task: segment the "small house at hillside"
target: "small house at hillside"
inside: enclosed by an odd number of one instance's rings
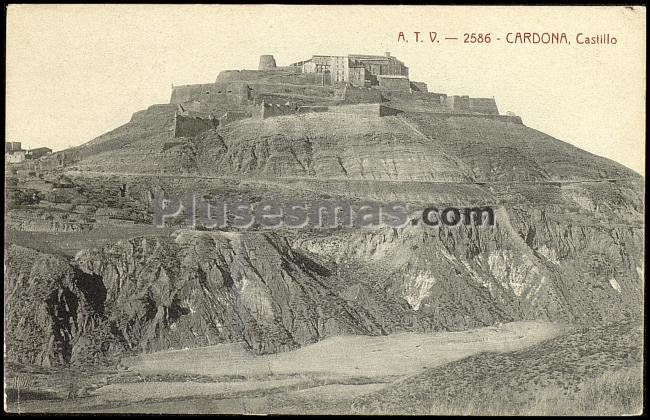
[[[32,149],[27,152],[26,157],[28,159],[37,159],[46,155],[48,155],[52,153],[52,149],[45,147],[40,147],[38,148]]]
[[[5,142],[5,163],[19,163],[25,161],[26,151],[22,149],[22,145],[21,142]]]

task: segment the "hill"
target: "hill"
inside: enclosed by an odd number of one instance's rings
[[[317,179],[470,182],[524,181],[528,182],[615,179],[639,179],[639,175],[621,165],[586,152],[523,125],[475,116],[411,113],[382,117],[329,112],[281,116],[259,120],[250,118],[235,121],[190,138],[173,139],[173,106],[156,106],[135,115],[131,122],[81,147],[84,157],[77,165],[82,169],[111,172],[146,172],[196,173],[201,175]]]
[[[644,178],[621,165],[591,154],[524,125],[519,117],[501,116],[496,109],[471,108],[472,99],[412,91],[397,93],[385,89],[319,86],[313,77],[291,76],[292,83],[282,83],[281,73],[227,73],[227,82],[176,88],[171,104],[156,105],[135,113],[129,122],[81,146],[8,169],[8,186],[5,308],[8,361],[28,365],[97,369],[98,365],[115,367],[123,357],[165,350],[243,342],[252,353],[267,354],[290,351],[342,335],[384,336],[392,334],[466,330],[518,321],[542,320],[587,328],[584,333],[506,355],[481,354],[420,373],[355,404],[360,411],[407,412],[406,401],[425,413],[438,402],[454,409],[474,391],[485,401],[491,380],[504,410],[530,406],[536,382],[559,388],[566,380],[571,392],[584,392],[583,382],[627,365],[641,346],[638,334],[622,341],[600,337],[608,331],[620,332],[640,321],[643,305]],[[413,207],[407,225],[263,230],[258,224],[248,229],[191,227],[179,217],[163,230],[152,225],[154,196],[176,197],[190,193],[210,201],[284,202],[333,200],[357,206],[366,201],[403,201]],[[422,222],[423,207],[490,207],[495,223],[429,227]],[[467,110],[455,107],[467,99]]]

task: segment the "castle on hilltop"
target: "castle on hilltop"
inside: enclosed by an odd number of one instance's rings
[[[351,54],[346,56],[332,56],[314,55],[310,59],[292,64],[291,66],[300,67],[303,73],[317,73],[327,77],[329,83],[349,83],[354,86],[367,87],[375,85],[382,85],[382,79],[404,81],[408,82],[408,68],[399,60],[386,52],[384,56]],[[261,69],[262,62],[260,62],[260,71]],[[408,85],[402,83],[403,87]]]
[[[258,70],[228,70],[220,72],[214,83],[173,86],[170,103],[177,106],[176,137],[194,135],[197,130],[203,130],[243,118],[266,118],[282,115],[315,112],[349,112],[363,115],[386,116],[406,112],[427,113],[439,115],[458,115],[489,118],[522,123],[518,116],[500,115],[494,98],[472,98],[466,95],[451,95],[429,92],[426,83],[410,80],[408,66],[387,52],[383,55],[350,54],[342,56],[314,55],[308,59],[285,66],[278,66],[273,55],[260,55]]]

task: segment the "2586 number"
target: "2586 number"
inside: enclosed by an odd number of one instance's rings
[[[491,41],[491,37],[490,33],[464,33],[464,43],[490,43]]]

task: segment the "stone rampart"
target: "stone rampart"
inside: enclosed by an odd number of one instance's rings
[[[370,88],[360,87],[346,86],[344,89],[344,102],[348,104],[371,103],[378,103],[382,102],[382,95],[380,91],[376,89]]]
[[[352,115],[364,117],[382,117],[396,115],[403,112],[403,111],[377,103],[373,104],[348,104],[329,106],[302,106],[270,104],[263,104],[253,105],[253,118],[262,119],[283,115],[287,115],[311,113],[323,113]]]
[[[386,90],[399,92],[410,93],[411,91],[411,85],[408,79],[404,77],[381,76],[381,75],[377,77],[378,79],[379,87]]]
[[[470,112],[475,113],[498,115],[499,111],[494,98],[470,98]]]
[[[179,104],[193,101],[237,105],[242,105],[247,104],[250,98],[250,88],[246,83],[234,82],[232,83],[219,83],[190,85],[174,86],[172,89],[172,95],[170,100],[170,104]]]
[[[410,85],[412,92],[419,92],[426,93],[428,92],[428,88],[426,83],[422,82],[416,82],[412,81],[411,80]]]
[[[455,111],[470,112],[470,100],[469,96],[465,95],[462,96],[456,95],[446,97],[447,105],[451,110]]]
[[[185,137],[190,137],[195,136],[206,130],[217,128],[220,122],[216,119],[211,117],[206,118],[195,116],[186,116],[177,114],[175,118],[174,138]]]
[[[285,115],[298,114],[299,107],[294,104],[286,105],[275,103],[267,103],[263,101],[260,103],[252,106],[252,117],[256,119],[263,119],[276,116]]]
[[[238,82],[253,82],[262,80],[269,77],[274,77],[280,74],[297,74],[302,72],[301,67],[291,66],[286,67],[277,67],[273,69],[259,70],[228,70],[220,72],[216,79],[216,83]]]

